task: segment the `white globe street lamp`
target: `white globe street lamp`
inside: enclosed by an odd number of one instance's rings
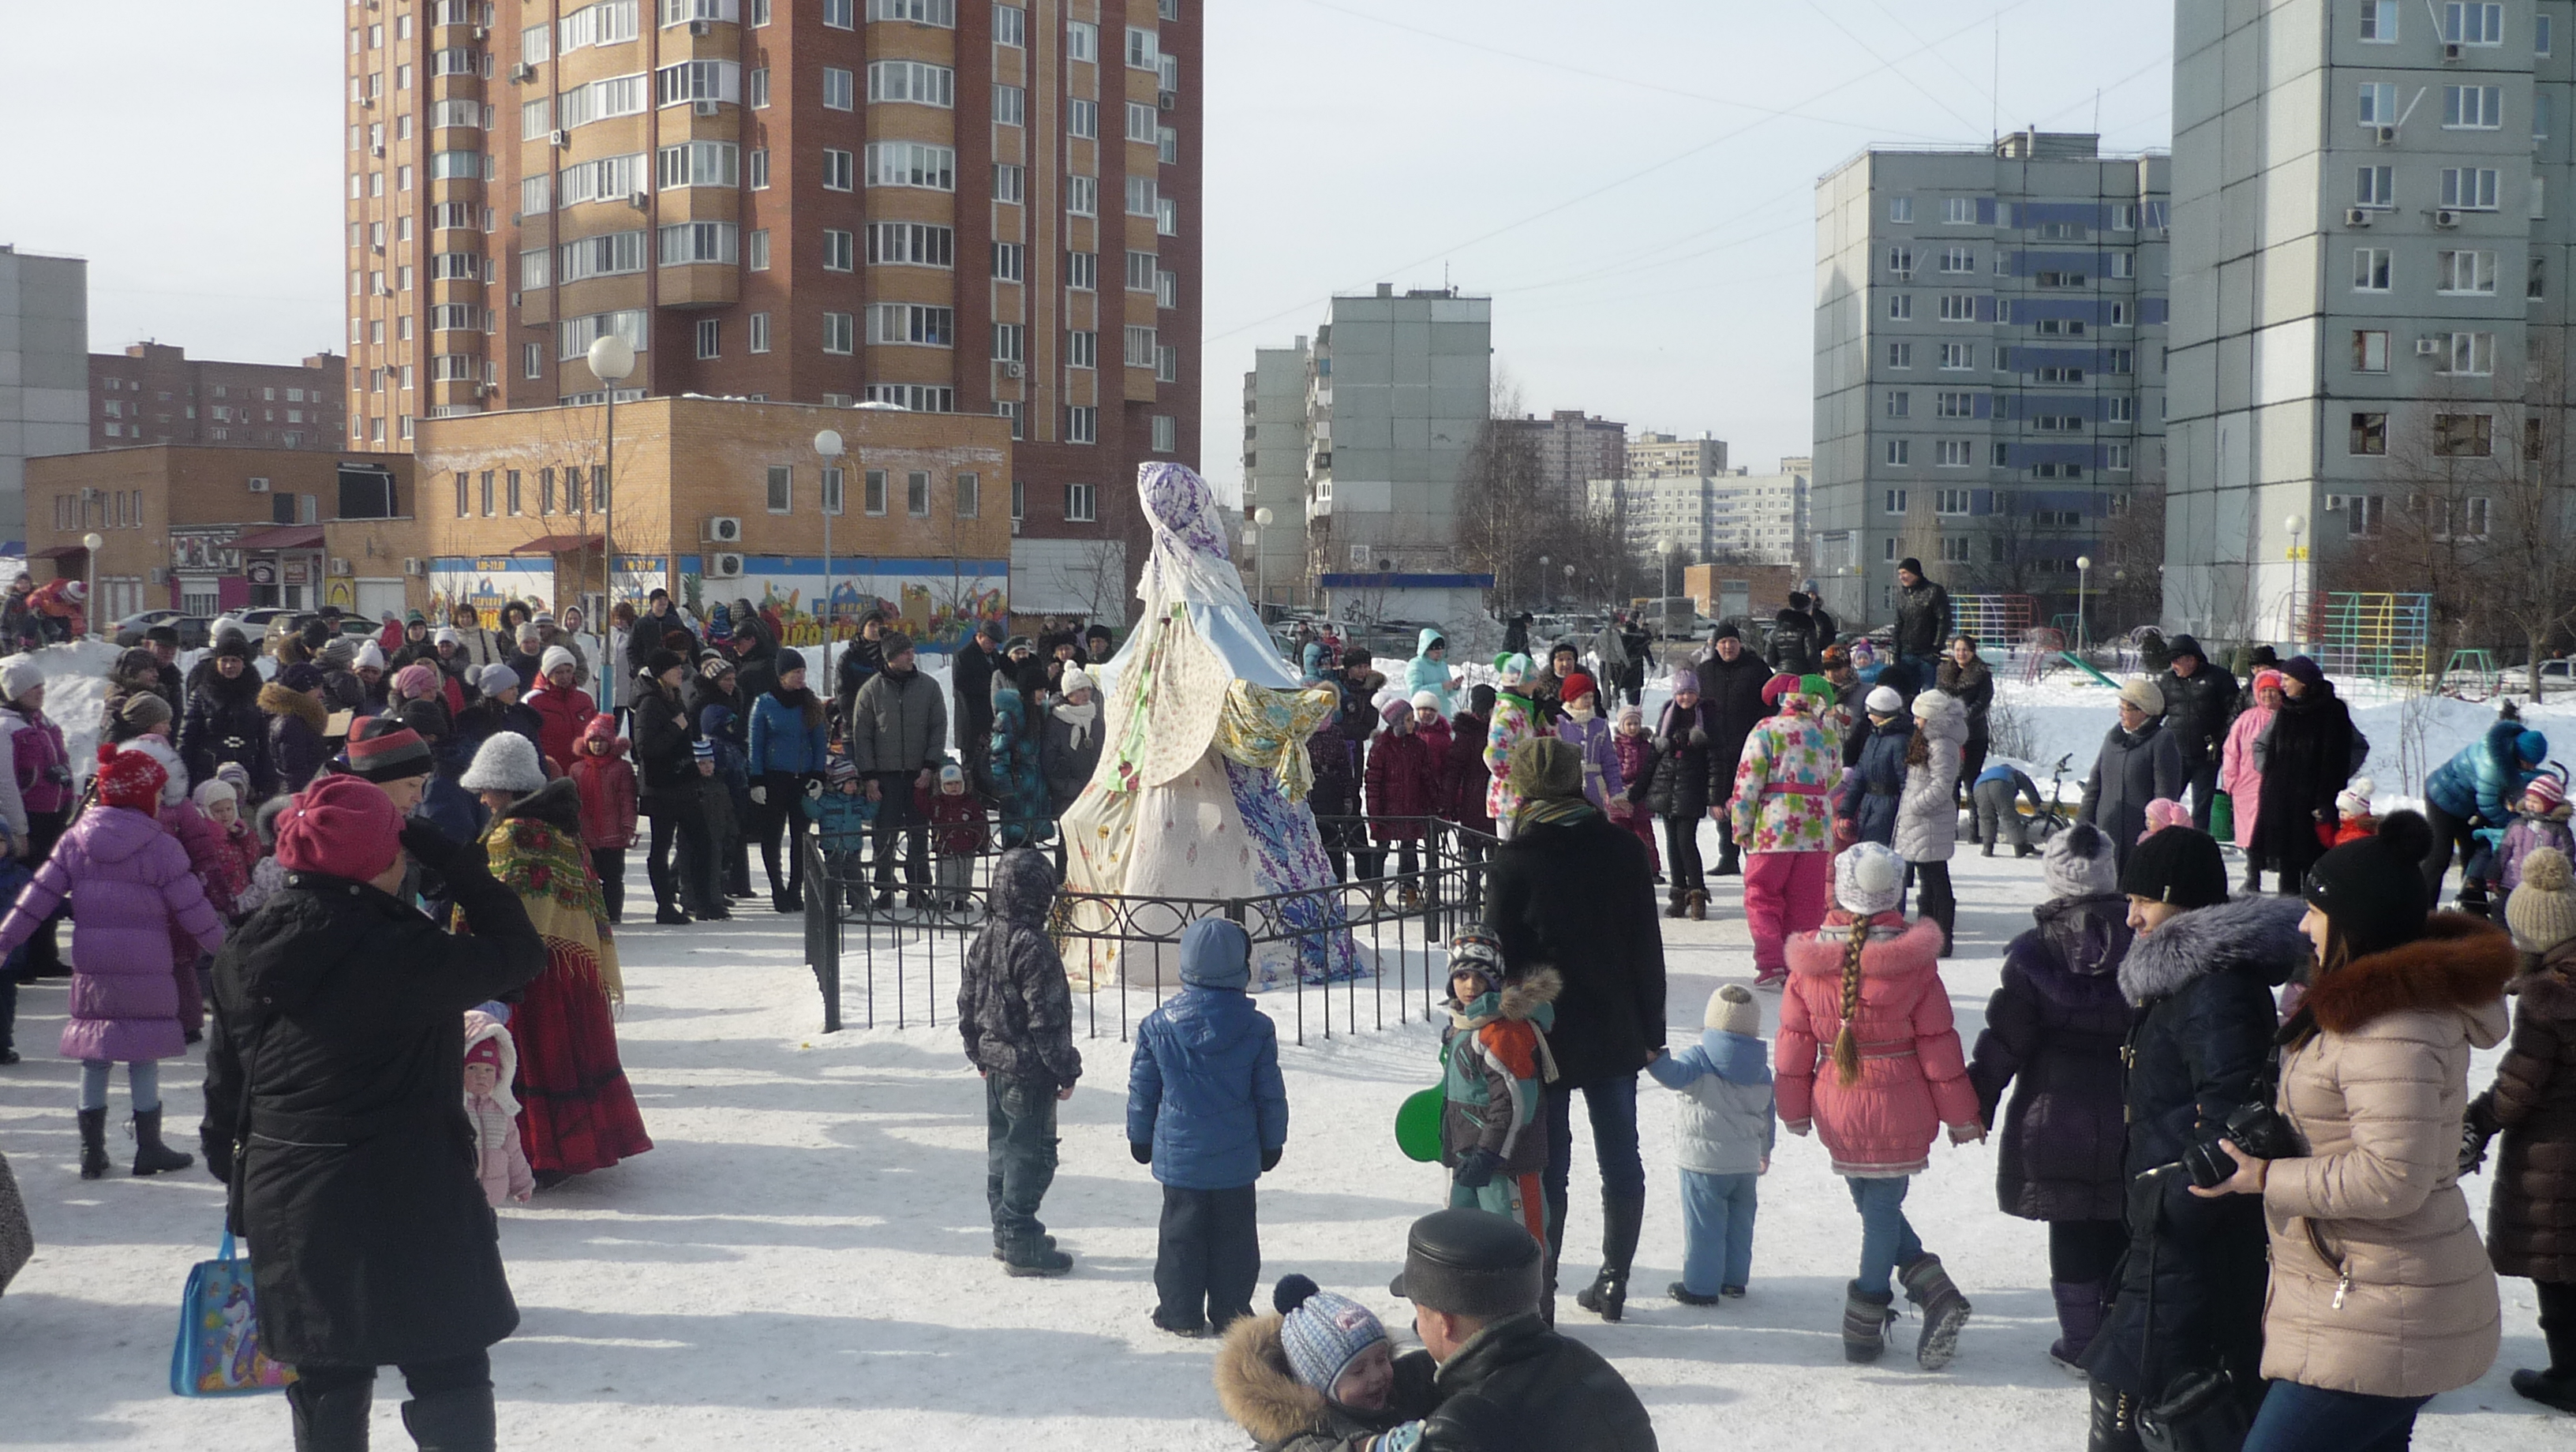
[[[825,669],[829,670],[834,633],[835,599],[832,564],[833,560],[832,520],[845,501],[845,476],[836,488],[834,476],[839,473],[838,461],[845,453],[844,440],[837,430],[826,428],[815,433],[813,444],[822,464],[818,487],[823,519],[823,552],[822,597],[819,613],[822,622]]]
[[[104,547],[105,539],[99,532],[85,532],[82,542],[85,550],[88,578],[84,588],[88,596],[86,613],[94,632],[102,602],[97,599],[96,579],[98,554]]]
[[[2089,556],[2079,556],[2076,561],[2079,573],[2078,609],[2079,619],[2078,648],[2079,656],[2085,653],[2089,644],[2087,582],[2092,562]]]
[[[594,490],[602,517],[603,593],[600,607],[603,623],[613,614],[614,597],[613,500],[614,496],[614,404],[617,385],[632,375],[637,361],[634,349],[622,336],[612,332],[593,340],[587,352],[588,366],[604,387],[606,412],[604,426],[604,484]],[[608,668],[608,632],[603,624],[603,661],[599,676],[601,687],[600,710],[613,714],[620,670]]]

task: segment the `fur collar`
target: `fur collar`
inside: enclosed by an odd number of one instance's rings
[[[2295,898],[2256,895],[2181,914],[2134,940],[2120,966],[2120,987],[2133,1004],[2144,1004],[2175,994],[2205,976],[2222,971],[2253,972],[2268,985],[2278,985],[2312,956],[2312,946],[2296,926],[2305,913],[2305,903]]]
[[[2483,919],[2455,912],[2433,914],[2422,938],[2356,960],[2335,972],[2316,976],[2303,1001],[2322,1030],[2348,1034],[2390,1014],[2413,1011],[2480,1008],[2498,1001],[2521,963],[2508,935]]]
[[[1897,978],[1937,971],[1942,939],[1940,925],[1927,917],[1908,923],[1893,913],[1875,917],[1861,960],[1862,978]],[[1805,975],[1839,977],[1850,930],[1849,918],[1837,910],[1817,932],[1793,937],[1785,947],[1792,972]]]
[[[2576,939],[2543,956],[2524,955],[2525,971],[2508,985],[2506,991],[2518,998],[2520,1014],[2557,1023],[2576,1022],[2576,969]]]
[[[1331,1420],[1325,1395],[1297,1381],[1289,1367],[1281,1337],[1283,1317],[1273,1314],[1239,1318],[1227,1329],[1214,1360],[1214,1388],[1225,1413],[1260,1444],[1276,1445],[1305,1433],[1326,1431]]]
[[[1499,993],[1499,1010],[1502,1017],[1518,1021],[1530,1019],[1542,1006],[1553,1003],[1562,990],[1562,977],[1555,969],[1541,967],[1506,983]]]
[[[293,716],[302,720],[319,735],[327,731],[328,711],[311,693],[297,691],[272,681],[262,684],[257,695],[257,705],[270,715],[280,717]]]

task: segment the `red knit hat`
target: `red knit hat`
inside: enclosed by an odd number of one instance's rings
[[[2544,772],[2526,784],[2524,795],[2539,802],[2545,812],[2553,810],[2565,800],[2566,792],[2565,784],[2555,774]]]
[[[359,881],[371,880],[398,860],[402,817],[382,789],[352,775],[323,776],[294,798],[277,823],[275,854],[281,866],[290,871],[311,871]]]
[[[483,1064],[498,1070],[502,1068],[501,1039],[496,1035],[488,1035],[470,1044],[466,1050],[463,1061],[466,1065]]]
[[[1579,670],[1568,673],[1560,682],[1559,699],[1569,705],[1579,700],[1586,695],[1596,695],[1598,689],[1596,684],[1588,674]]]
[[[167,772],[155,759],[140,751],[119,751],[108,760],[97,774],[99,801],[109,806],[129,808],[147,813],[157,813],[160,793],[167,780]]]
[[[1781,698],[1799,689],[1800,679],[1795,675],[1783,673],[1773,676],[1761,690],[1761,700],[1766,707],[1776,707]]]

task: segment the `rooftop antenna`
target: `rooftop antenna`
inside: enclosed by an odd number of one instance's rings
[[[1992,52],[1990,78],[1990,144],[1999,141],[2000,33],[2000,16],[2002,12],[1999,8],[1993,19]]]

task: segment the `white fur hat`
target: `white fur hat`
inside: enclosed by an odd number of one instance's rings
[[[2352,779],[2345,790],[2336,796],[2336,808],[2341,817],[2361,817],[2371,814],[2375,785],[2374,779],[2365,776]]]
[[[368,669],[383,670],[386,665],[386,659],[380,647],[373,639],[365,641],[358,649],[352,661],[353,669]]]
[[[1078,667],[1068,666],[1063,672],[1060,679],[1060,692],[1068,697],[1077,690],[1097,690],[1097,684],[1091,675]]]
[[[1903,863],[1889,847],[1865,841],[1848,848],[1834,859],[1833,888],[1835,900],[1845,911],[1859,917],[1872,917],[1896,910],[1903,894]]]
[[[5,665],[0,665],[0,693],[12,701],[21,700],[27,693],[45,685],[46,677],[40,666],[29,656],[19,655],[9,659]]]
[[[1864,699],[1865,710],[1873,714],[1895,717],[1905,711],[1904,697],[1890,686],[1874,686]]]
[[[201,811],[209,811],[219,801],[239,802],[239,795],[231,783],[219,777],[213,777],[198,785],[193,794],[194,802]]]
[[[537,791],[547,783],[535,744],[515,731],[502,730],[485,740],[459,782],[470,791],[496,790],[524,793]]]
[[[559,668],[578,668],[579,660],[569,648],[559,645],[548,647],[540,657],[540,678],[550,678],[553,672]]]

